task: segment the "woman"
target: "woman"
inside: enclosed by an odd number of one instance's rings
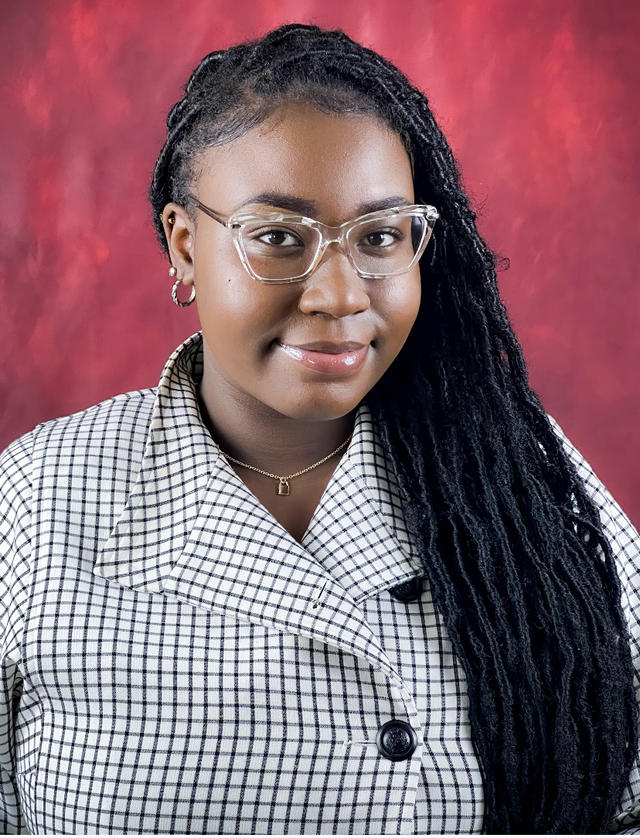
[[[123,394],[80,413],[43,423],[8,447],[2,458],[3,811],[5,831],[238,833],[597,832],[633,827],[640,804],[634,678],[638,668],[640,539],[627,518],[528,386],[524,360],[497,291],[494,255],[480,238],[451,153],[421,93],[393,65],[340,32],[289,23],[258,39],[204,57],[167,119],[168,136],[155,167],[149,196],[178,306],[197,304],[202,329],[174,351],[156,388]]]

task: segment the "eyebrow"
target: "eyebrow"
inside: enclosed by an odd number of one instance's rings
[[[270,191],[251,196],[233,209],[232,212],[236,212],[240,208],[253,203],[264,204],[309,216],[314,216],[318,210],[318,206],[315,202],[287,193]],[[397,206],[407,206],[412,203],[403,196],[394,195],[360,204],[355,211],[357,216],[372,212]]]

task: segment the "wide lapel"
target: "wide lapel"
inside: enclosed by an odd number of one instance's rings
[[[110,535],[96,556],[93,573],[127,587],[176,598],[191,605],[309,637],[364,657],[400,685],[401,680],[362,614],[351,591],[344,588],[335,577],[281,526],[234,472],[201,420],[195,387],[202,365],[202,337],[198,332],[174,352],[166,365],[158,387],[148,438],[138,478]],[[372,522],[377,514],[362,483],[354,479],[354,502]],[[324,495],[347,478],[334,475]],[[351,461],[345,452],[345,467]],[[336,547],[339,534],[332,535]]]
[[[176,555],[180,553],[193,526],[212,473],[224,465],[224,458],[202,422],[199,411],[194,378],[202,370],[202,338],[199,332],[190,337],[172,353],[165,366],[157,388],[146,444],[139,472],[120,515],[107,540],[98,551],[93,568],[94,574],[113,580],[126,587],[155,592],[162,591],[162,579],[170,570]]]
[[[374,432],[373,416],[364,401],[358,409],[352,440],[325,491],[303,538],[304,546],[358,602],[424,572],[418,555],[413,548],[402,511],[402,501],[395,477],[381,445]]]
[[[350,590],[346,590],[317,560],[282,527],[235,475],[237,483],[222,468],[213,476],[194,526],[183,550],[163,580],[163,592],[195,606],[233,615],[247,621],[306,636],[368,659],[375,666],[399,681],[399,677],[372,631]]]

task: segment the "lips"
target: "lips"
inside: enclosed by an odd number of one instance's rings
[[[327,354],[339,354],[364,348],[365,344],[351,341],[336,343],[325,341],[318,341],[300,345],[290,344],[285,344],[297,349],[321,352]]]
[[[323,373],[343,375],[354,373],[360,369],[364,363],[369,349],[369,345],[350,342],[338,344],[319,342],[302,346],[284,344],[278,341],[277,344],[286,355],[308,368]],[[321,346],[325,351],[307,348]],[[340,351],[344,346],[351,347],[344,351]]]

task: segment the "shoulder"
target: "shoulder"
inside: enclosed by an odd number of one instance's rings
[[[603,525],[610,535],[617,536],[628,529],[628,535],[637,540],[638,536],[627,517],[609,491],[585,457],[571,441],[555,419],[547,414],[554,431],[561,441],[568,458],[574,466],[587,492],[598,508]]]
[[[554,431],[561,441],[568,457],[574,466],[587,492],[598,508],[603,525],[609,536],[620,542],[620,547],[626,547],[628,542],[633,541],[635,550],[640,551],[640,543],[638,539],[638,534],[621,508],[585,457],[571,441],[555,419],[547,413]]]
[[[42,423],[33,430],[34,454],[46,442],[47,447],[57,442],[61,444],[72,442],[79,443],[83,441],[101,442],[126,443],[130,437],[147,431],[152,411],[157,388],[148,388],[119,394],[83,410]]]
[[[80,466],[86,470],[92,458],[97,458],[106,464],[124,459],[130,467],[139,451],[141,458],[151,419],[157,388],[147,388],[119,394],[83,410],[41,423],[12,442],[0,455],[0,483],[4,500],[17,501],[19,497],[24,498],[33,484],[43,472],[53,468],[58,476]]]
[[[14,441],[0,456],[0,666],[4,667],[7,660],[17,664],[19,660],[22,631],[27,605],[31,576],[31,551],[32,464],[33,430]]]
[[[34,535],[44,515],[49,519],[53,510],[59,512],[62,497],[68,506],[86,494],[85,487],[92,485],[98,487],[103,479],[127,486],[142,458],[151,419],[157,388],[148,388],[120,394],[78,412],[43,422],[16,439],[0,453],[0,644],[3,654],[7,654],[7,645],[15,651],[18,635],[19,617],[24,614],[31,568]]]
[[[602,485],[595,475],[594,471],[584,457],[568,437],[558,422],[554,417],[547,413],[548,418],[552,428],[562,443],[566,454],[577,470],[579,475],[586,485],[587,489],[596,490]]]
[[[57,444],[62,445],[85,440],[102,441],[112,440],[116,445],[120,439],[126,443],[128,437],[147,431],[157,390],[153,387],[119,394],[80,411],[43,422],[11,443],[0,455],[0,463],[9,463],[17,457],[24,457],[26,451],[30,449],[34,458],[42,448]]]
[[[640,535],[628,516],[582,454],[568,438],[556,420],[549,416],[553,429],[561,440],[568,457],[573,464],[589,496],[598,510],[604,534],[611,545],[616,562],[619,577],[622,584],[622,603],[631,625],[636,645],[636,665],[640,666],[640,597]]]

